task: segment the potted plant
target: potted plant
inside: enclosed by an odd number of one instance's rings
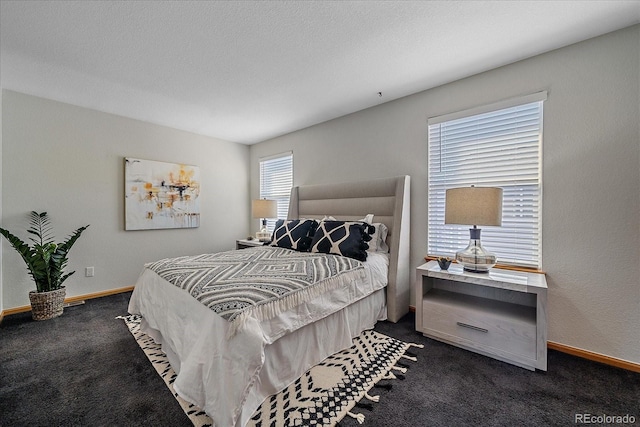
[[[31,246],[5,229],[0,227],[0,232],[9,242],[16,251],[21,255],[27,266],[29,274],[35,282],[36,291],[30,291],[29,296],[32,309],[32,316],[34,320],[45,320],[60,316],[63,312],[63,306],[65,294],[65,289],[62,285],[65,280],[76,272],[63,273],[68,261],[68,252],[82,233],[89,225],[77,229],[63,242],[56,245],[52,232],[52,226],[46,212],[39,213],[32,211],[30,215],[30,225],[27,232],[33,235],[30,239],[33,244]]]

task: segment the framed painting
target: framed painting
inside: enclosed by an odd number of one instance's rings
[[[138,230],[180,228],[195,228],[200,226],[200,176],[199,167],[189,165],[131,158],[125,158],[125,230]]]

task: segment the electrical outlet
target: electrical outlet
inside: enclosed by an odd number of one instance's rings
[[[85,270],[85,277],[94,277],[94,268],[93,266],[91,267],[86,267]]]

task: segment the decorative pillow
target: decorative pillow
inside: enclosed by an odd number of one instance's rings
[[[375,228],[373,232],[370,232],[372,238],[369,243],[369,247],[368,251],[373,252],[378,252],[389,253],[389,248],[386,243],[386,239],[388,234],[388,228],[385,224],[381,223],[373,223],[374,214],[367,214],[364,218],[358,221],[364,222],[371,225]],[[322,220],[336,220],[333,216],[325,216]]]
[[[272,238],[271,245],[300,251],[308,251],[311,244],[312,237],[319,223],[314,220],[304,220],[298,219],[296,220],[278,220],[275,227]]]
[[[361,221],[366,223],[368,224],[372,224],[373,222],[374,214],[367,214]]]
[[[386,240],[388,233],[388,228],[385,224],[381,223],[373,223],[372,225],[375,229],[374,233],[371,235],[372,239],[369,243],[369,252],[382,252],[387,253],[389,252],[389,248],[386,242]]]
[[[360,222],[364,222],[368,224],[372,224],[373,222],[374,214],[367,214],[364,218],[357,220]],[[336,221],[336,218],[335,218],[331,216],[326,216],[326,214],[322,220],[327,220]]]
[[[313,237],[311,245],[311,252],[328,253],[350,257],[361,261],[365,261],[367,257],[368,242],[371,238],[370,233],[373,227],[363,222],[333,221],[326,221],[322,220],[318,226]]]

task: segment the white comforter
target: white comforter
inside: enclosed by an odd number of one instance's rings
[[[178,376],[173,386],[180,396],[205,410],[218,426],[244,426],[265,397],[280,390],[327,356],[351,345],[352,338],[386,316],[383,291],[376,292],[386,285],[388,265],[387,255],[371,253],[365,263],[367,273],[362,281],[355,286],[337,288],[286,311],[267,321],[260,322],[249,316],[240,332],[229,338],[229,323],[193,298],[185,291],[166,281],[150,270],[145,269],[138,280],[129,304],[129,313],[143,315],[143,330],[161,344]],[[364,298],[375,293],[371,298]]]

